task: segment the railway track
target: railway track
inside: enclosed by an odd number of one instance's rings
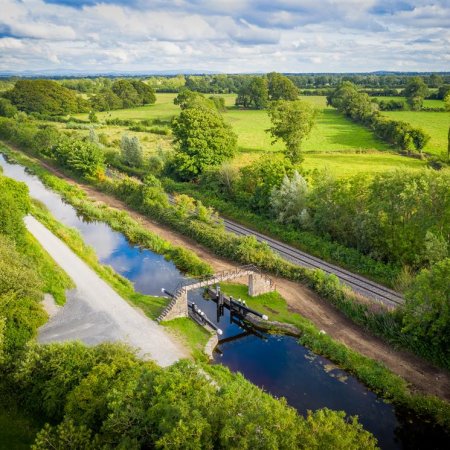
[[[235,234],[242,236],[254,236],[258,241],[267,243],[269,247],[283,258],[288,261],[303,267],[322,270],[328,274],[333,274],[337,276],[341,282],[353,289],[357,293],[361,294],[367,298],[381,302],[387,306],[396,307],[404,303],[403,297],[398,293],[393,290],[347,270],[327,262],[277,240],[227,219],[222,218],[226,230]],[[169,197],[171,204],[173,199]]]

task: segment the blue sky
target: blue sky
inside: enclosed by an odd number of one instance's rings
[[[185,69],[227,72],[263,72],[275,70],[285,72],[360,72],[379,70],[418,71],[450,71],[450,0],[172,0],[0,0],[0,70],[79,70],[97,72],[120,71],[155,71]]]

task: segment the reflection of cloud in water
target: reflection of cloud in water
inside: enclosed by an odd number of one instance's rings
[[[117,272],[124,276],[127,276],[135,270],[134,263],[133,259],[126,255],[116,254],[108,255],[108,258],[102,259],[101,263],[112,266]]]
[[[94,247],[98,256],[101,261],[107,263],[104,260],[108,259],[117,249],[122,244],[123,238],[120,234],[112,231],[105,223],[96,223],[86,224],[87,226],[83,227],[83,236],[88,245]]]
[[[136,290],[147,294],[160,295],[161,291],[163,287],[169,290],[173,290],[183,278],[177,268],[171,263],[165,260],[162,256],[153,254],[149,252],[144,252],[151,255],[150,257],[140,258],[140,263],[132,277]]]

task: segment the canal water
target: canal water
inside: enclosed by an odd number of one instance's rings
[[[291,337],[274,335],[259,332],[231,318],[228,309],[218,321],[216,311],[216,304],[203,296],[201,290],[189,292],[189,300],[195,302],[224,331],[215,353],[215,363],[220,363],[239,373],[274,396],[283,397],[302,414],[324,407],[337,410],[344,410],[349,415],[357,415],[363,426],[377,437],[380,447],[384,449],[422,448],[427,449],[447,448],[444,433],[432,425],[407,416],[379,398],[355,378],[334,366],[330,361],[311,352]],[[136,290],[149,295],[161,295],[162,287],[172,292],[185,278],[172,262],[157,254],[129,243],[122,234],[113,230],[106,223],[87,221],[80,215],[56,193],[46,188],[37,177],[28,173],[22,166],[10,163],[0,153],[0,162],[5,176],[27,183],[32,197],[42,202],[60,222],[78,230],[87,244],[94,248],[101,262],[111,266],[119,273],[133,282]]]

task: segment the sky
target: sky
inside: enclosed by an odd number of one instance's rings
[[[0,0],[0,71],[82,71],[96,73],[123,71],[154,72],[184,70],[236,73],[277,71],[282,72],[367,72],[380,70],[399,71],[450,71],[450,0],[127,0]]]

